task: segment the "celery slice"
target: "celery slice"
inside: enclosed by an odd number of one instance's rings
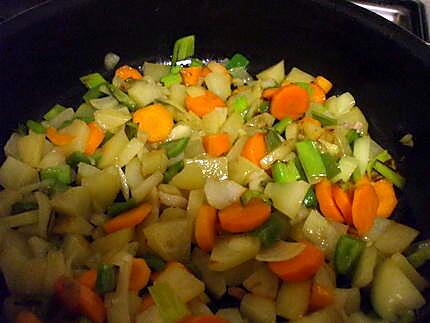
[[[174,292],[170,286],[167,283],[159,282],[148,288],[150,293],[154,300],[158,308],[161,317],[165,323],[174,323],[190,313],[185,305]]]

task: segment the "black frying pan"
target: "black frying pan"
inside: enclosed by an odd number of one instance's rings
[[[4,145],[11,131],[20,121],[38,117],[55,103],[76,106],[83,92],[77,77],[91,71],[102,71],[103,56],[109,51],[120,54],[122,63],[140,63],[146,60],[167,60],[174,40],[183,35],[196,34],[198,55],[202,57],[227,57],[238,51],[250,57],[252,73],[285,57],[287,67],[298,66],[311,73],[325,75],[335,83],[335,91],[351,91],[369,121],[372,137],[389,149],[400,163],[400,168],[408,181],[395,217],[421,231],[421,238],[429,238],[430,221],[429,214],[430,180],[429,150],[430,140],[430,91],[428,86],[430,74],[430,49],[413,35],[375,15],[346,2],[338,0],[238,1],[183,0],[171,1],[57,0],[51,1],[0,26],[0,102],[1,116],[0,145]],[[413,150],[400,145],[397,140],[406,133],[414,134],[415,144]],[[429,305],[419,313],[419,322],[430,322]]]

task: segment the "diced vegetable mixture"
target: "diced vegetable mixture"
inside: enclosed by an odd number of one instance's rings
[[[253,76],[248,73],[249,58],[239,53],[224,61],[203,60],[196,57],[194,35],[176,40],[170,65],[147,62],[137,68],[120,64],[111,81],[97,72],[79,78],[86,88],[82,103],[76,109],[56,104],[39,120],[29,120],[13,133],[4,148],[6,159],[0,169],[0,267],[10,294],[4,301],[3,313],[10,322],[210,323],[333,322],[414,322],[416,310],[426,304],[422,292],[429,283],[416,269],[430,259],[430,241],[411,244],[419,234],[417,230],[389,219],[394,213],[405,181],[390,154],[370,137],[366,119],[350,92],[331,96],[332,83],[324,76],[313,76],[295,67],[286,72],[283,60]],[[105,60],[112,69],[121,58],[111,53]]]

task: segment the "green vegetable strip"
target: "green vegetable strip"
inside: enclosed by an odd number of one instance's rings
[[[272,130],[270,130],[266,133],[265,137],[266,145],[268,149],[269,152],[271,152],[282,144],[282,142],[281,138],[278,133]]]
[[[298,155],[300,161],[309,183],[313,184],[319,181],[320,178],[327,176],[327,172],[324,164],[320,154],[314,142],[307,140],[296,143],[296,148]]]
[[[105,134],[105,136],[101,145],[102,146],[111,139],[114,135],[112,132],[108,131]]]
[[[164,172],[164,176],[163,179],[164,183],[169,183],[172,178],[181,171],[184,167],[184,161],[182,160],[172,165]]]
[[[258,111],[259,113],[263,113],[268,111],[270,107],[270,103],[267,101],[262,101],[262,102],[258,108]]]
[[[250,62],[246,57],[239,53],[237,53],[232,56],[232,58],[227,62],[226,67],[227,69],[238,68],[236,67],[246,68]]]
[[[430,260],[430,239],[426,240],[425,240],[417,242],[410,246],[406,251],[408,261],[416,268],[417,268],[423,265],[426,261]]]
[[[45,133],[46,131],[46,130],[42,124],[36,121],[32,120],[28,120],[26,123],[27,128],[31,130],[36,133],[41,134]]]
[[[80,80],[88,89],[91,89],[96,88],[102,84],[107,83],[103,76],[98,73],[93,73],[81,77]]]
[[[166,263],[163,259],[156,255],[145,255],[142,257],[150,268],[155,271],[161,271],[165,268],[166,264]]]
[[[76,168],[79,163],[83,163],[92,165],[96,165],[95,164],[94,158],[92,158],[79,151],[75,151],[77,152],[73,152],[67,159],[66,162],[70,167],[75,168]]]
[[[340,169],[338,168],[338,164],[337,159],[333,156],[329,154],[325,153],[321,154],[321,156],[322,159],[327,172],[327,176],[330,180],[331,179],[340,173]]]
[[[160,80],[163,84],[164,86],[169,87],[173,85],[173,84],[177,84],[181,82],[182,80],[181,75],[176,73],[174,74],[171,73],[167,75],[162,77]]]
[[[253,190],[247,190],[246,192],[241,195],[240,200],[242,205],[244,205],[248,204],[251,200],[255,198],[259,198],[263,200],[263,201],[267,203],[268,201],[268,200],[264,195],[262,192]]]
[[[24,212],[33,210],[38,209],[38,203],[34,202],[17,202],[13,204],[11,208],[11,213],[12,215],[17,214]]]
[[[182,153],[185,149],[189,141],[189,137],[185,137],[187,138],[183,138],[175,140],[173,140],[162,144],[159,146],[163,148],[167,151],[166,152],[168,158],[172,158],[177,156]]]
[[[405,183],[405,179],[399,174],[384,164],[379,161],[376,161],[373,167],[374,169],[388,180],[392,182],[395,186],[401,189],[403,188]]]
[[[137,108],[137,104],[125,93],[116,87],[110,84],[107,84],[108,88],[111,93],[119,102],[127,107],[131,111],[135,111]]]
[[[305,196],[303,201],[303,205],[307,208],[316,208],[318,205],[318,201],[315,193],[313,187],[310,187]]]
[[[98,267],[97,271],[96,290],[98,293],[103,294],[114,291],[116,287],[116,268],[112,265],[104,264],[100,264]]]
[[[360,138],[360,136],[358,132],[354,130],[349,130],[345,137],[346,137],[347,140],[350,145],[353,144],[356,139]]]
[[[138,130],[138,125],[135,123],[131,122],[127,122],[125,128],[125,132],[129,140],[137,136]]]
[[[365,246],[365,242],[357,238],[345,234],[340,237],[337,242],[335,252],[334,261],[336,272],[342,274],[347,274],[352,272],[357,261],[358,261]]]
[[[91,105],[87,103],[82,103],[76,111],[75,113],[75,117],[87,123],[92,122],[95,120],[94,115],[95,110]]]
[[[156,282],[153,286],[149,287],[149,292],[154,300],[158,308],[159,313],[164,323],[174,323],[189,314],[188,308],[179,298],[168,284],[163,282]]]
[[[264,224],[252,232],[251,231],[251,235],[258,237],[260,239],[261,243],[264,248],[269,247],[281,239],[281,236],[285,229],[286,224],[283,220],[281,215],[275,212],[270,217]]]
[[[90,100],[99,98],[104,95],[104,93],[100,91],[98,87],[97,87],[89,89],[83,96],[83,100],[84,98],[85,102],[89,103]]]
[[[375,159],[383,163],[384,163],[392,159],[392,156],[387,152],[389,151],[385,150],[383,151],[376,156]]]
[[[193,56],[194,55],[195,41],[195,36],[193,35],[189,35],[176,40],[173,51],[172,60],[172,67],[175,66],[176,62]]]
[[[66,110],[66,109],[64,106],[57,104],[47,112],[43,117],[45,120],[49,121],[56,117],[58,115],[62,112]]]
[[[203,64],[202,60],[201,60],[197,58],[193,58],[191,61],[190,67],[199,67],[203,66]]]
[[[312,117],[319,121],[320,122],[322,126],[330,126],[335,125],[337,124],[337,120],[318,111],[312,111]]]
[[[277,132],[281,134],[285,131],[286,127],[293,122],[291,118],[287,117],[285,117],[273,126],[273,129]]]
[[[68,185],[72,183],[72,170],[70,166],[68,165],[58,165],[60,166],[50,167],[41,170],[40,173],[41,179],[44,180],[52,179],[64,184]]]
[[[131,209],[137,206],[136,201],[132,198],[127,201],[123,202],[118,202],[113,204],[107,208],[107,215],[112,217]]]
[[[248,104],[246,97],[242,95],[242,96],[237,97],[233,102],[234,111],[242,115],[243,118],[244,114],[248,108],[249,105]]]
[[[272,176],[275,182],[278,183],[287,183],[296,181],[300,179],[301,177],[299,171],[298,171],[294,161],[292,160],[291,160],[286,164],[280,161],[276,161],[272,166]]]

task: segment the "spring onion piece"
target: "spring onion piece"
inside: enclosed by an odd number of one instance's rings
[[[114,136],[114,134],[112,132],[108,131],[106,131],[105,134],[105,136],[102,142],[101,146],[102,146]]]
[[[314,142],[307,140],[306,140],[296,143],[296,148],[298,156],[309,183],[313,184],[319,181],[320,178],[327,176],[327,172],[324,163],[318,150]]]
[[[356,139],[360,138],[360,134],[355,130],[351,129],[351,131],[350,129],[346,135],[346,138],[349,144],[352,145]]]
[[[266,203],[270,203],[270,201],[266,198],[262,192],[254,190],[247,190],[246,192],[241,195],[240,200],[242,205],[247,205],[251,200],[255,198],[259,198],[263,200]]]
[[[97,73],[93,73],[81,77],[80,80],[88,89],[91,89],[99,87],[102,84],[108,83],[107,82],[101,74]]]
[[[171,73],[167,75],[162,77],[160,80],[163,84],[164,86],[169,87],[173,85],[174,84],[179,84],[182,80],[180,74],[176,73]]]
[[[182,153],[185,149],[189,141],[189,137],[185,137],[187,138],[183,138],[175,140],[174,140],[161,144],[160,147],[165,149],[168,158],[172,158],[177,156]]]
[[[334,260],[335,268],[338,273],[343,274],[348,274],[353,270],[356,263],[359,259],[362,252],[365,246],[365,242],[357,238],[353,237],[349,235],[342,235],[338,240],[336,246]]]
[[[75,113],[75,117],[87,123],[92,122],[95,120],[94,115],[95,110],[91,105],[87,103],[82,103],[78,108]]]
[[[388,180],[392,182],[395,186],[401,189],[404,187],[405,181],[404,177],[397,173],[389,167],[379,161],[376,161],[373,167],[374,169]]]
[[[93,165],[95,165],[95,161],[94,158],[92,158],[79,151],[75,151],[77,152],[74,152],[67,158],[66,163],[72,168],[76,168],[79,163],[83,163]]]
[[[286,227],[285,216],[275,211],[266,222],[258,228],[251,233],[251,235],[258,237],[260,240],[262,247],[266,248],[269,247],[281,239],[281,236],[284,231]]]
[[[296,166],[295,161],[291,160],[287,163],[285,163],[280,161],[276,161],[272,166],[272,176],[276,183],[287,183],[296,181],[302,178],[300,173]]]
[[[287,126],[293,122],[291,118],[289,117],[285,117],[273,126],[273,129],[280,134],[282,134],[285,130]]]
[[[249,106],[247,100],[245,96],[241,95],[234,100],[232,104],[235,112],[236,112],[242,115],[243,118]]]
[[[46,130],[43,125],[39,122],[32,120],[28,120],[26,123],[27,128],[32,131],[39,134],[42,134],[46,132]]]
[[[17,202],[13,204],[11,208],[11,215],[19,214],[20,213],[33,210],[38,209],[38,203],[34,202]]]
[[[195,41],[195,36],[193,35],[189,35],[176,40],[173,51],[172,60],[172,67],[176,65],[176,62],[193,56],[194,55]]]
[[[165,268],[166,264],[166,263],[163,259],[158,256],[154,255],[145,255],[142,257],[150,268],[155,271],[161,271]]]
[[[56,117],[58,115],[62,112],[66,110],[67,109],[63,106],[59,104],[57,104],[47,112],[43,117],[45,120],[49,121]]]
[[[330,179],[334,178],[336,176],[340,173],[340,168],[339,170],[338,165],[336,157],[326,153],[324,153],[320,155],[322,159],[327,172],[327,177]]]
[[[99,90],[99,87],[95,87],[95,88],[90,89],[83,95],[83,99],[88,103],[92,100],[99,98],[105,94]]]
[[[137,104],[125,93],[118,88],[110,84],[107,85],[107,86],[112,95],[122,104],[126,106],[131,111],[135,111],[137,108]]]
[[[323,105],[315,103],[311,103],[311,108],[310,108],[312,116],[312,117],[320,122],[322,126],[330,126],[335,125],[337,124],[337,120],[331,116],[327,110]]]
[[[278,133],[272,130],[268,130],[268,131],[265,136],[266,145],[269,152],[271,152],[282,144],[282,142],[281,138]]]
[[[127,201],[123,202],[118,202],[113,204],[108,207],[107,208],[106,212],[108,216],[113,217],[111,216],[115,216],[121,213],[136,207],[136,201],[132,198]]]
[[[423,265],[426,261],[430,260],[430,240],[425,240],[413,244],[406,252],[408,254],[407,258],[410,263],[416,268],[417,268]]]
[[[371,141],[369,136],[364,136],[355,140],[353,150],[353,155],[358,161],[358,165],[359,175],[362,176],[365,174],[368,164],[370,160],[370,145]]]
[[[226,68],[229,69],[240,67],[242,68],[246,68],[250,62],[246,57],[239,53],[236,53],[230,58],[226,65]]]
[[[262,102],[258,108],[258,111],[259,113],[263,113],[268,111],[270,107],[270,103],[267,101],[262,101]]]
[[[203,64],[202,60],[201,60],[197,58],[192,58],[191,61],[190,67],[199,67],[203,66]]]
[[[101,294],[103,294],[111,292],[115,290],[116,286],[116,267],[112,265],[106,264],[100,264],[97,269],[96,291]]]
[[[126,134],[128,139],[131,140],[131,139],[136,137],[138,132],[138,126],[137,124],[130,121],[131,122],[127,122],[125,128],[125,132]]]
[[[185,165],[183,160],[181,160],[174,164],[169,167],[164,173],[163,178],[163,182],[165,183],[169,183],[171,179],[183,169]]]
[[[303,205],[307,208],[316,208],[318,204],[318,201],[315,193],[313,187],[310,187],[305,196],[303,201]]]
[[[189,311],[186,305],[179,298],[175,293],[173,289],[166,283],[162,282],[156,282],[153,286],[149,287],[149,292],[154,300],[158,308],[159,313],[164,323],[174,323],[178,321],[189,314]]]
[[[45,180],[52,179],[64,184],[68,185],[72,183],[72,170],[70,166],[68,165],[60,165],[58,166],[45,168],[40,171],[41,180]]]

